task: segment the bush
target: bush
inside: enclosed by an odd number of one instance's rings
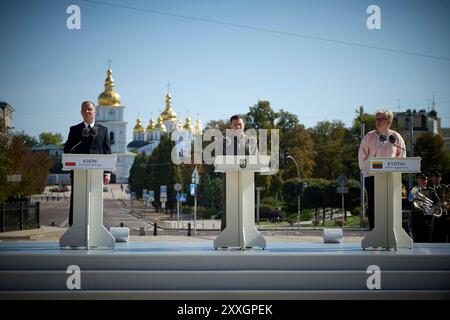
[[[361,212],[361,208],[360,207],[356,207],[351,211],[351,215],[354,216],[359,216]]]
[[[205,207],[197,207],[197,218],[201,218],[206,219],[210,218],[211,216],[217,213],[217,212],[209,208]],[[194,212],[193,208],[192,210],[192,214]]]
[[[273,197],[266,197],[261,199],[261,204],[265,204],[276,208],[281,207],[281,205],[282,205],[280,201]]]
[[[288,222],[291,226],[295,223],[297,223],[297,214],[295,213],[293,213],[289,215],[287,219]]]
[[[346,224],[344,219],[336,219],[335,221],[335,225],[342,228],[345,224]]]
[[[300,214],[301,221],[308,221],[313,219],[314,217],[315,216],[313,211],[308,209],[303,209],[305,210],[301,210],[301,216]]]
[[[261,204],[260,207],[260,219],[266,219],[270,221],[282,221],[286,216],[284,212],[281,209],[275,208],[269,205],[265,204]]]

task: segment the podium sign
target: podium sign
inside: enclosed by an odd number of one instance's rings
[[[215,172],[241,171],[245,171],[252,170],[256,172],[269,172],[270,156],[257,155],[253,156],[239,155],[237,156],[229,155],[226,156],[217,156],[214,163],[215,167]]]
[[[371,158],[367,160],[363,170],[365,172],[374,173],[381,172],[385,173],[390,172],[413,173],[420,172],[420,162],[421,158],[412,157],[410,158]]]
[[[381,247],[387,249],[396,249],[400,247],[412,248],[413,242],[412,240],[402,227],[402,194],[401,173],[409,173],[420,172],[420,164],[421,158],[369,158],[366,162],[362,171],[373,174],[375,183],[374,206],[374,218],[375,226],[362,241],[361,245],[363,249],[370,247]]]
[[[249,247],[266,247],[266,241],[255,227],[255,197],[254,172],[269,172],[270,157],[258,155],[254,156],[243,156],[217,156],[215,159],[215,172],[225,172],[226,176],[226,185],[225,189],[226,203],[226,219],[227,223],[226,227],[223,231],[214,241],[214,246],[216,249],[222,247],[237,247],[243,250]]]
[[[80,154],[63,154],[63,158],[62,160],[63,166],[63,170],[67,171],[72,170],[84,170],[99,169],[104,170],[111,171],[115,170],[116,166],[116,155],[102,155]]]
[[[95,247],[102,247],[113,248],[115,242],[114,238],[103,225],[103,180],[104,170],[111,171],[115,170],[116,156],[112,155],[88,154],[62,154],[63,170],[73,170],[73,223],[67,231],[60,239],[60,247],[82,247],[86,248]]]

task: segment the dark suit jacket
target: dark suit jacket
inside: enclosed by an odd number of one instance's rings
[[[69,135],[64,147],[64,152],[67,153],[90,154],[111,154],[111,150],[108,129],[101,125],[96,122],[95,123],[94,127],[98,129],[98,134],[94,137],[91,136],[87,137],[82,137],[82,131],[85,126],[83,121],[79,124],[71,127],[70,130]],[[77,147],[76,145],[81,141],[81,142]]]

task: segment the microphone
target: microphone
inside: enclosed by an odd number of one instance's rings
[[[393,134],[391,134],[388,139],[389,139],[389,142],[393,144],[395,144],[396,138]]]
[[[85,127],[85,128],[82,129],[82,133],[81,131],[83,137],[89,137],[90,131],[90,129],[89,129]]]
[[[70,149],[69,152],[70,153],[77,147],[87,138],[88,138],[92,129],[93,128],[89,129],[86,127],[82,129],[81,134],[83,138],[82,140],[81,140]]]
[[[408,150],[407,150],[394,142],[396,142],[396,136],[392,134],[388,137],[390,143],[397,147],[406,152],[408,157],[410,157],[411,156]]]
[[[68,153],[70,153],[84,141],[82,140],[80,141],[71,148]]]
[[[92,127],[91,129],[90,127],[89,134],[89,135],[95,137],[98,133],[98,128],[94,127]]]

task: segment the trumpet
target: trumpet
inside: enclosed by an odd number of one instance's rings
[[[441,217],[444,212],[446,212],[447,203],[444,201],[440,201],[436,193],[436,203],[432,200],[423,194],[418,186],[416,186],[411,189],[408,199],[413,203],[414,208],[421,211],[426,215],[432,215],[438,218]]]

